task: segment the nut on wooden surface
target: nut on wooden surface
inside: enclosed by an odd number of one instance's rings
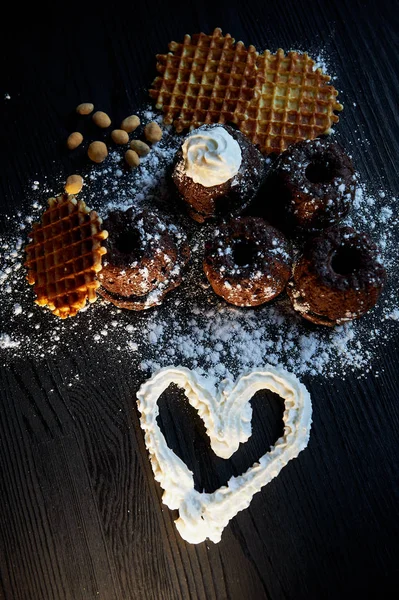
[[[76,194],[80,192],[83,186],[83,178],[79,175],[75,174],[69,176],[66,181],[65,187],[65,191],[70,194]]]
[[[130,148],[136,152],[139,156],[146,156],[150,152],[150,148],[146,143],[141,141],[142,140],[132,140],[130,144]]]
[[[98,141],[94,141],[89,145],[88,152],[89,157],[93,162],[100,163],[104,161],[108,154],[107,148],[104,142]]]
[[[92,119],[96,126],[97,126],[101,128],[106,128],[110,126],[111,124],[111,120],[110,118],[105,112],[101,111],[96,111],[93,115]]]
[[[111,137],[114,142],[115,143],[120,145],[127,144],[129,141],[129,136],[127,132],[121,129],[116,129],[111,132]]]
[[[128,165],[132,167],[137,167],[140,163],[140,159],[137,153],[133,150],[130,149],[126,151],[125,155],[125,159]]]
[[[131,116],[125,118],[122,122],[120,128],[121,129],[129,133],[133,132],[140,125],[140,121],[139,117],[135,115],[131,115]]]
[[[86,115],[91,114],[94,109],[94,105],[91,103],[89,103],[85,102],[87,103],[82,103],[77,106],[76,108],[76,112],[81,115]]]
[[[67,139],[67,145],[68,149],[73,150],[75,149],[82,143],[83,139],[83,135],[79,132],[72,132]]]
[[[162,130],[157,123],[153,122],[149,122],[145,127],[144,130],[144,134],[146,138],[149,142],[154,143],[160,141],[162,137]]]

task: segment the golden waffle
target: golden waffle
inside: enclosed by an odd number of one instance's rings
[[[336,99],[338,93],[333,86],[329,85],[330,77],[315,67],[315,63],[306,53],[290,52],[286,55],[280,48],[274,55],[267,50],[260,56],[252,45],[246,48],[242,42],[236,43],[229,33],[224,36],[218,27],[211,36],[202,33],[191,36],[186,35],[182,43],[170,42],[168,55],[157,55],[157,69],[160,74],[154,81],[150,93],[158,109],[163,110],[165,124],[173,124],[178,132],[188,128],[193,129],[205,123],[235,123],[264,153],[281,152],[290,144],[305,139],[312,139],[330,130],[331,126],[339,120],[335,112],[343,109]]]
[[[330,78],[319,69],[314,69],[315,63],[306,53],[290,52],[286,54],[280,49],[274,54],[266,51],[258,57],[256,65],[256,82],[254,99],[242,106],[238,105],[235,115],[235,121],[244,134],[265,153],[282,153],[290,144],[307,139],[313,139],[324,133],[328,133],[332,124],[338,122],[339,118],[334,112],[342,110],[343,106],[336,101],[338,91],[329,84]]]
[[[48,200],[49,207],[42,216],[41,223],[34,224],[30,237],[33,241],[26,246],[27,259],[25,265],[28,269],[27,281],[33,285],[37,297],[36,303],[42,306],[47,306],[56,315],[62,318],[73,316],[86,305],[86,301],[92,302],[96,301],[96,291],[100,284],[96,278],[102,267],[101,260],[107,250],[100,243],[109,235],[102,228],[102,220],[95,211],[90,211],[82,200],[77,201],[73,195],[65,194]]]
[[[184,37],[183,43],[170,42],[169,46],[170,52],[165,55],[157,55],[157,69],[160,74],[153,83],[150,95],[155,101],[156,107],[164,112],[164,124],[173,124],[179,133],[188,127],[192,129],[206,123],[224,123],[232,121],[239,100],[242,107],[253,97],[253,88],[255,81],[255,62],[258,55],[253,45],[246,49],[242,42],[236,43],[229,33],[224,36],[218,27],[211,36],[202,33]]]

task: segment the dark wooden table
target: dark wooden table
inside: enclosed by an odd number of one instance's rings
[[[131,370],[128,359],[81,340],[76,332],[72,343],[52,356],[6,360],[0,371],[0,597],[9,600],[226,598],[243,599],[384,598],[398,576],[398,340],[398,333],[373,357],[371,373],[362,378],[304,378],[314,402],[314,427],[309,448],[254,499],[249,509],[239,514],[225,530],[221,543],[186,544],[176,531],[171,511],[161,504],[161,492],[152,475],[135,406],[135,393],[144,375]],[[210,32],[216,26],[261,49],[295,48],[316,52],[325,47],[337,76],[335,83],[347,107],[356,102],[357,110],[346,109],[338,128],[349,144],[363,178],[398,192],[399,123],[398,118],[398,23],[396,2],[332,1],[219,1],[182,5],[154,0],[149,2],[72,7],[51,5],[44,11],[34,8],[3,21],[0,91],[1,179],[0,194],[3,233],[26,207],[25,194],[29,181],[71,174],[78,166],[62,146],[71,126],[71,111],[80,100],[91,100],[120,119],[146,100],[146,90],[155,73],[155,53],[165,51],[169,40],[180,40],[185,33]],[[185,425],[186,439],[173,434],[171,402],[177,401],[179,417],[185,413],[174,391],[166,398],[162,416],[168,439],[181,453],[203,484],[215,488],[235,466],[219,467],[210,476],[207,467],[214,464],[208,455],[198,467],[190,437],[201,440],[204,434],[198,423]],[[278,433],[278,419],[273,419],[271,428],[262,428],[242,461],[251,464]],[[271,413],[255,410],[262,424]]]

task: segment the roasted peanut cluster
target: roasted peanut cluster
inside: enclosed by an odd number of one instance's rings
[[[135,132],[141,123],[140,118],[136,115],[130,115],[122,120],[119,129],[113,129],[110,134],[110,138],[115,145],[123,146],[129,144],[129,134]],[[125,160],[128,166],[132,168],[138,167],[140,163],[140,158],[147,156],[151,149],[149,145],[143,141],[138,139],[134,139],[130,141],[130,147],[125,153]],[[76,108],[76,113],[85,116],[92,114],[92,122],[101,129],[106,129],[110,127],[112,122],[108,114],[102,111],[97,111],[93,113],[95,106],[91,103],[86,102],[79,104]],[[95,140],[90,143],[87,150],[87,155],[92,162],[99,163],[103,162],[108,155],[108,149],[106,143],[102,141]],[[145,138],[148,143],[153,144],[161,140],[163,133],[161,127],[155,122],[151,122],[145,125],[143,133]],[[66,144],[69,150],[74,150],[80,146],[84,140],[84,138],[81,132],[75,131],[68,136]]]

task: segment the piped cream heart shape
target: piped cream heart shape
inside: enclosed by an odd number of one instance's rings
[[[307,446],[310,434],[312,411],[310,395],[304,385],[292,374],[282,369],[268,365],[260,370],[250,371],[239,377],[235,383],[230,380],[224,380],[217,389],[209,380],[184,367],[167,367],[159,370],[141,386],[137,394],[141,425],[145,433],[145,442],[149,452],[154,476],[164,490],[162,500],[170,509],[179,509],[179,517],[175,523],[182,537],[190,543],[199,543],[208,538],[216,543],[220,541],[222,532],[230,520],[240,511],[248,507],[254,495],[265,485],[278,475],[284,466]],[[239,444],[247,441],[251,434],[252,407],[250,401],[257,391],[267,389],[284,398],[285,408],[283,417],[284,431],[273,447],[242,475],[230,478],[227,484],[212,493],[201,493],[194,489],[193,474],[179,457],[169,448],[157,422],[159,412],[158,399],[172,382],[184,390],[189,403],[197,410],[205,425],[213,452],[223,458],[230,458],[238,448]]]

